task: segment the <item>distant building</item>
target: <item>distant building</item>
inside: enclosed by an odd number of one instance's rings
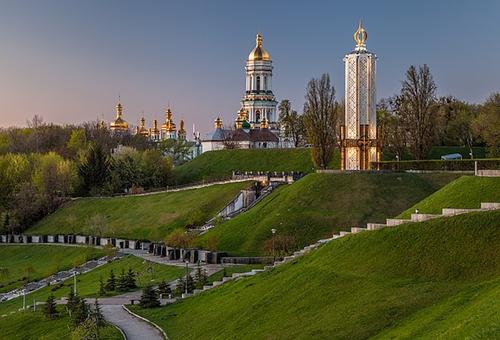
[[[225,128],[220,117],[215,120],[215,130],[202,141],[202,152],[231,148],[269,148],[288,147],[293,146],[281,139],[276,110],[277,102],[272,90],[272,61],[270,56],[263,46],[262,34],[258,33],[256,37],[256,45],[249,55],[245,65],[246,79],[246,90],[241,102],[241,108],[238,112],[234,124],[228,124]]]

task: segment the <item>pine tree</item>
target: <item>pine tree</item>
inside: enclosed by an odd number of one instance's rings
[[[46,303],[44,307],[44,313],[46,318],[48,319],[52,319],[56,318],[58,314],[57,310],[54,296],[51,294],[47,299]]]
[[[176,296],[180,296],[184,293],[186,288],[185,280],[186,279],[182,276],[178,278],[175,290],[174,291],[174,295]]]
[[[98,295],[100,296],[104,296],[106,293],[106,289],[104,283],[102,279],[102,277],[100,277],[99,282],[99,290]]]
[[[203,285],[204,287],[208,282],[208,278],[205,269],[202,269],[201,266],[197,266],[197,271],[195,275],[195,287],[198,289],[203,289]]]
[[[89,307],[85,301],[84,299],[79,299],[79,300],[74,309],[72,314],[71,315],[71,321],[73,325],[75,327],[79,325],[84,322],[87,318],[89,314]]]
[[[189,274],[188,274],[186,279],[187,281],[187,289],[188,293],[192,293],[195,287],[195,283],[193,277]]]
[[[104,324],[104,317],[102,313],[100,305],[97,298],[96,297],[95,301],[92,312],[91,311],[91,316],[93,320],[98,328]]]
[[[110,271],[110,276],[108,279],[105,287],[106,291],[114,291],[116,288],[116,279],[113,270]]]
[[[70,316],[72,316],[71,315],[75,309],[76,306],[79,302],[79,297],[74,292],[73,286],[70,286],[70,290],[68,295],[66,307]]]
[[[143,290],[140,301],[139,303],[142,308],[152,308],[160,306],[160,303],[157,290],[156,290],[151,286],[146,286]]]
[[[127,287],[128,289],[132,289],[137,288],[136,279],[136,273],[130,268],[129,267],[127,274]]]
[[[172,293],[172,291],[169,284],[164,280],[159,284],[158,289],[159,293],[164,295],[168,295]]]
[[[128,281],[127,276],[125,273],[124,269],[122,269],[122,271],[118,279],[116,286],[116,290],[120,292],[124,292],[128,290]]]

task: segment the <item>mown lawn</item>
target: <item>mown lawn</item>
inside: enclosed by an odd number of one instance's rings
[[[127,256],[97,268],[90,272],[77,276],[77,291],[80,296],[85,297],[94,297],[98,296],[101,277],[105,284],[109,276],[112,269],[117,278],[121,273],[123,269],[126,272],[130,268],[137,273],[137,283],[140,288],[150,284],[157,284],[163,280],[172,280],[183,274],[183,267],[169,266],[145,261],[135,256]],[[25,296],[28,304],[32,304],[34,299],[37,301],[46,301],[47,297],[52,293],[57,299],[67,296],[70,289],[73,285],[73,278],[70,278],[61,285],[46,287]],[[0,315],[22,308],[22,296],[12,300],[0,303]],[[106,294],[106,296],[111,296],[123,293],[114,291]]]
[[[442,212],[442,208],[480,208],[480,202],[500,202],[500,178],[493,177],[462,176],[426,198],[409,208],[399,215],[400,218],[409,218],[411,214],[418,208],[420,213],[439,214]]]
[[[230,177],[233,171],[291,171],[307,173],[313,172],[315,168],[311,155],[311,148],[292,148],[290,149],[242,149],[211,151],[204,153],[198,157],[187,163],[174,169],[175,180],[177,184],[181,184],[207,180],[221,179]],[[336,152],[332,161],[328,167],[335,169],[339,169],[339,153]]]
[[[238,194],[240,190],[249,186],[251,182],[240,182],[182,191],[141,196],[131,196],[108,198],[89,198],[79,199],[68,204],[45,218],[28,230],[28,234],[76,234],[112,236],[134,239],[163,240],[169,233],[178,228],[193,225],[199,226],[215,215]],[[105,221],[104,225],[93,222],[95,216],[99,216]]]
[[[389,338],[476,338],[493,339],[499,336],[500,253],[497,248],[500,243],[500,211],[462,215],[352,235],[333,241],[308,255],[268,272],[227,284],[169,306],[147,310],[133,306],[136,312],[158,324],[166,331],[170,339],[327,339],[336,338],[363,339],[372,337]],[[194,322],[193,315],[204,315]]]
[[[294,241],[297,249],[324,237],[331,237],[332,233],[348,229],[353,226],[364,226],[368,222],[383,222],[387,218],[395,216],[426,197],[459,175],[453,174],[408,174],[404,173],[370,174],[365,173],[327,174],[310,174],[291,185],[285,185],[280,187],[250,210],[228,221],[222,223],[209,231],[200,238],[200,244],[210,238],[217,241],[219,250],[235,255],[270,255],[263,244],[272,237],[271,228],[277,228],[277,235],[289,235]]]
[[[240,273],[249,272],[253,269],[261,269],[265,266],[262,264],[250,264],[248,265],[240,265],[228,266],[221,270],[213,274],[208,277],[208,283],[210,284],[216,281],[222,281],[223,277],[230,277],[235,273]]]
[[[73,247],[57,246],[35,245],[28,246],[14,245],[0,245],[0,292],[6,292],[17,288],[30,281],[36,281],[47,277],[59,271],[69,269],[77,266],[89,260],[101,257],[105,255],[104,250],[87,247]]]
[[[40,310],[32,311],[19,312],[2,317],[0,317],[0,339],[17,339],[21,340],[36,339],[44,340],[63,339],[71,339],[71,334],[72,330],[69,326],[70,322],[69,318],[66,312],[61,306],[57,307],[61,315],[57,318],[52,320],[46,319],[41,310],[42,306],[39,306]],[[99,329],[99,334],[101,339],[118,340],[124,339],[120,331],[113,326],[108,325]]]

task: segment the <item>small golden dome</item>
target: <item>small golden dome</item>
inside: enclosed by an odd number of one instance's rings
[[[174,122],[172,117],[173,115],[170,109],[169,107],[165,113],[165,120],[163,124],[162,125],[161,129],[165,131],[176,131],[176,125]]]
[[[180,123],[180,127],[179,131],[180,133],[184,133],[186,132],[185,129],[185,125],[184,120],[181,120]]]
[[[124,120],[122,116],[123,114],[123,107],[119,101],[116,107],[116,119],[112,122],[110,124],[110,128],[113,130],[128,130],[128,123]]]
[[[218,129],[222,128],[223,122],[222,124],[222,119],[219,117],[217,117],[214,122],[215,124],[215,128]]]
[[[262,40],[262,36],[259,32],[256,37],[256,45],[254,49],[250,52],[248,59],[250,61],[270,61],[271,59],[269,53],[263,48],[262,44],[263,38]]]
[[[267,129],[269,127],[267,118],[265,116],[260,122],[260,128],[263,129]]]

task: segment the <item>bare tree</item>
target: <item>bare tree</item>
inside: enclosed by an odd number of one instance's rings
[[[279,111],[279,118],[280,126],[286,139],[292,143],[296,147],[301,145],[305,137],[306,132],[305,131],[303,116],[298,114],[297,111],[293,110],[291,106],[291,102],[287,99],[285,99],[280,102],[278,109]]]
[[[40,128],[44,125],[43,118],[43,117],[36,114],[35,114],[31,120],[27,122],[28,127],[33,130],[34,137],[35,141],[35,151],[39,153],[39,132]]]
[[[304,123],[306,128],[309,141],[313,147],[312,156],[317,167],[326,168],[332,158],[334,149],[336,145],[336,128],[338,116],[338,112],[336,108],[334,87],[330,83],[330,78],[328,74],[323,74],[320,79],[313,79],[308,83],[306,95],[306,102],[304,105]]]
[[[436,92],[437,88],[431,75],[429,67],[425,64],[417,70],[415,66],[410,66],[406,73],[406,80],[402,81],[402,86],[398,111],[401,121],[408,133],[408,144],[415,158],[419,160],[425,158],[429,152],[432,146],[434,134],[434,123],[433,114],[435,110]]]
[[[235,139],[236,130],[232,127],[228,127],[230,128],[225,128],[223,131],[223,144],[225,149],[238,149],[240,144]]]

